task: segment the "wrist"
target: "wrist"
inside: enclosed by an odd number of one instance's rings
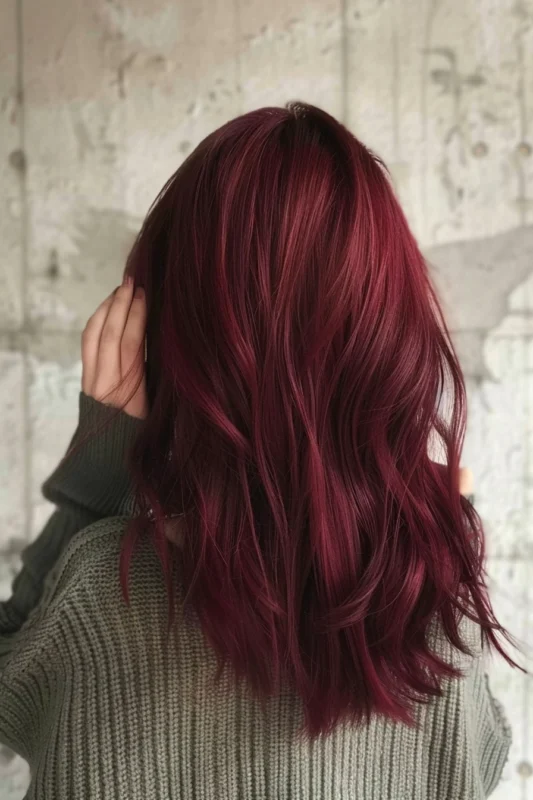
[[[79,397],[79,422],[67,452],[57,468],[42,486],[43,495],[54,503],[69,502],[86,507],[100,516],[130,515],[134,513],[134,501],[127,461],[128,455],[142,424],[141,420],[100,402],[80,390]]]

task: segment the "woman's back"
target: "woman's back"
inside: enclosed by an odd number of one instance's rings
[[[376,718],[358,728],[342,724],[331,734],[308,743],[297,734],[302,722],[301,700],[287,689],[268,701],[264,710],[243,685],[236,687],[224,677],[215,685],[216,659],[193,616],[181,615],[182,588],[177,594],[178,620],[166,637],[166,599],[159,560],[149,542],[142,543],[132,564],[129,609],[122,600],[117,564],[127,517],[105,518],[76,535],[49,576],[44,600],[22,631],[3,673],[0,737],[28,759],[33,774],[27,800],[62,797],[141,800],[281,800],[483,800],[498,781],[510,745],[510,731],[488,691],[480,659],[461,658],[468,672],[466,679],[446,681],[443,695],[416,709],[417,729]],[[464,633],[475,648],[475,626],[467,626]]]

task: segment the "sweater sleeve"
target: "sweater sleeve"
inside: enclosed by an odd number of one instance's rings
[[[11,597],[0,605],[0,658],[11,635],[20,628],[41,597],[46,577],[75,534],[95,522],[109,516],[132,515],[134,511],[134,500],[125,460],[142,422],[122,411],[105,427],[86,441],[72,457],[68,455],[69,450],[80,443],[89,432],[103,424],[109,415],[116,414],[116,410],[80,392],[78,425],[70,442],[66,455],[41,487],[42,495],[57,506],[40,533],[21,553],[22,568],[13,580]]]

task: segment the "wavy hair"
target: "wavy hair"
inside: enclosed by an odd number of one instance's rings
[[[472,654],[459,629],[464,616],[479,624],[484,645],[493,646],[515,667],[494,634],[509,635],[495,618],[487,592],[483,527],[477,512],[459,492],[459,466],[467,417],[464,380],[426,264],[393,191],[383,162],[328,113],[306,103],[254,110],[228,122],[205,138],[172,176],[153,203],[127,261],[126,269],[145,290],[147,306],[147,382],[150,410],[132,450],[129,463],[139,515],[130,520],[121,548],[121,582],[127,602],[129,566],[140,534],[150,536],[162,562],[169,598],[169,626],[173,621],[174,561],[179,560],[186,605],[193,609],[217,657],[219,677],[226,666],[263,701],[287,684],[301,697],[305,714],[303,733],[312,737],[329,731],[342,720],[357,723],[375,713],[413,725],[412,703],[442,694],[441,680],[464,674],[432,650],[429,633],[435,619],[453,648]],[[183,545],[179,550],[164,536],[164,517],[182,514]],[[432,436],[437,438],[445,463],[438,465],[429,455]]]

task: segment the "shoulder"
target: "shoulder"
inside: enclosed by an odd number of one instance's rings
[[[131,518],[127,516],[114,516],[100,520],[79,531],[68,544],[46,578],[43,594],[40,602],[33,615],[34,620],[43,616],[49,616],[56,608],[71,604],[74,598],[81,595],[98,597],[102,603],[105,597],[120,594],[119,569],[119,560],[122,542]],[[131,572],[140,570],[146,575],[146,568],[139,567],[138,561],[149,562],[154,566],[158,558],[154,550],[145,540],[141,542],[132,561]]]
[[[59,609],[61,616],[70,614],[75,606],[93,614],[100,612],[113,619],[124,612],[125,604],[120,571],[120,558],[123,541],[132,517],[126,516],[108,517],[92,524],[76,534],[65,550],[48,578],[39,614],[49,618],[57,615]],[[134,612],[135,617],[164,616],[167,598],[162,565],[153,542],[149,536],[142,536],[138,541],[129,563],[127,575],[128,601],[129,610]],[[176,587],[181,597],[181,583],[178,578]]]
[[[57,660],[59,648],[58,643],[65,629],[69,627],[74,616],[86,605],[84,594],[94,575],[98,574],[98,565],[113,561],[113,552],[119,553],[120,542],[127,525],[128,517],[105,518],[82,529],[73,536],[45,578],[41,596],[20,627],[0,642],[0,652],[4,644],[2,675],[4,682],[28,669],[30,664],[47,664],[51,667]],[[103,583],[96,592],[102,594]]]

